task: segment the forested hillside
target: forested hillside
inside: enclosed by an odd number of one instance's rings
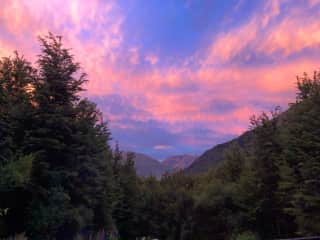
[[[171,156],[162,161],[162,165],[173,171],[177,171],[182,170],[187,168],[194,162],[197,157],[194,155],[185,154],[181,155],[177,155]]]
[[[153,177],[141,178],[137,176],[134,166],[134,155],[128,152],[126,158],[118,147],[111,149],[110,144],[111,134],[107,124],[103,121],[102,114],[94,103],[82,97],[83,85],[88,79],[69,50],[64,47],[60,38],[51,34],[40,39],[41,51],[35,66],[18,54],[0,60],[0,239],[22,233],[31,240],[110,239],[134,240],[144,237],[163,240],[268,239],[316,235],[320,233],[320,72],[315,72],[313,76],[304,75],[298,78],[296,98],[284,115],[277,107],[270,113],[252,117],[249,123],[252,135],[245,148],[241,141],[233,141],[219,150],[222,160],[208,171],[198,175],[189,175],[182,172],[166,174],[159,180]],[[216,161],[208,155],[208,161]]]
[[[213,167],[217,165],[223,161],[224,157],[224,152],[233,145],[237,145],[242,148],[248,148],[252,143],[253,139],[253,135],[252,132],[248,131],[246,132],[240,136],[232,140],[225,143],[219,144],[206,151],[193,162],[189,167],[185,169],[185,172],[191,174],[198,174],[206,172],[208,169]]]

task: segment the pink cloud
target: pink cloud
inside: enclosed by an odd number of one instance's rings
[[[276,26],[260,44],[256,52],[271,55],[276,52],[280,50],[283,52],[284,57],[291,55],[289,54],[297,53],[306,48],[320,48],[320,23],[317,18],[306,18],[302,23],[301,19],[289,18],[285,18],[281,23]]]
[[[137,47],[132,47],[134,48],[130,48],[129,51],[129,60],[130,64],[135,65],[137,65],[139,62],[139,52]]]
[[[155,145],[154,148],[156,150],[164,150],[171,149],[174,147],[167,145]]]
[[[117,7],[116,2],[112,0],[103,2],[96,0],[88,1],[82,0],[62,1],[64,0],[41,1],[37,0],[23,1],[10,0],[0,2],[0,33],[7,33],[11,38],[6,41],[0,36],[0,55],[5,56],[12,55],[10,51],[17,50],[22,52],[29,60],[34,61],[39,50],[37,41],[36,40],[39,35],[44,36],[50,31],[63,36],[66,46],[72,48],[73,53],[81,64],[92,80],[86,86],[89,92],[103,94],[110,93],[113,89],[113,84],[122,78],[122,73],[113,67],[118,56],[116,52],[122,41],[122,35],[121,26],[123,19],[120,11]],[[79,36],[84,31],[89,33],[87,41],[82,40]]]
[[[0,56],[8,56],[12,55],[12,54],[14,50],[13,46],[12,46],[7,42],[1,39],[0,40]]]
[[[224,62],[229,61],[233,57],[239,53],[243,49],[244,49],[247,44],[255,40],[257,36],[257,29],[256,18],[254,20],[245,25],[238,29],[234,29],[232,32],[224,33],[220,34],[214,42],[209,50],[209,53],[205,62],[206,64],[210,64],[221,61]]]
[[[119,46],[122,40],[122,33],[120,29],[123,18],[114,1],[109,1],[101,2],[97,0],[89,1],[79,0],[65,1],[61,0],[45,1],[34,0],[26,1],[21,1],[9,0],[0,2],[0,25],[2,28],[1,32],[7,32],[16,37],[11,39],[21,50],[25,51],[25,46],[37,46],[36,39],[39,35],[45,35],[49,31],[63,35],[66,45],[71,46],[76,53],[82,63],[86,55],[96,57],[97,53],[101,53],[100,57],[108,57],[108,61],[115,55],[113,50]],[[82,41],[78,36],[83,31],[90,31],[89,41]]]
[[[320,0],[308,0],[309,6],[312,7],[317,6],[315,5],[320,5]]]
[[[262,15],[262,21],[261,23],[262,27],[266,27],[273,18],[277,17],[280,13],[280,0],[269,0],[271,1],[267,1],[266,4],[263,9],[264,13]]]
[[[155,65],[159,60],[157,56],[153,54],[148,54],[147,56],[146,54],[145,60],[151,64],[151,65]]]
[[[254,106],[250,103],[258,99],[274,107],[280,104],[290,103],[293,99],[295,84],[295,77],[301,74],[305,71],[310,72],[317,68],[318,61],[302,60],[276,65],[265,66],[258,68],[251,67],[245,68],[236,67],[223,69],[206,69],[203,73],[203,69],[190,73],[188,69],[176,71],[171,70],[167,72],[157,73],[156,76],[146,74],[145,76],[137,75],[131,77],[130,82],[122,81],[121,87],[126,94],[130,96],[144,96],[145,101],[135,103],[135,106],[140,109],[144,109],[149,115],[145,118],[140,115],[139,120],[155,119],[172,124],[187,121],[191,123],[200,122],[208,124],[212,123],[214,129],[218,129],[222,133],[238,133],[247,129],[250,116],[258,112],[272,110]],[[173,87],[183,86],[183,79],[188,79],[195,82],[200,87],[200,91],[192,91],[181,94],[172,94],[165,92],[159,90],[161,81],[171,83]],[[212,101],[217,98],[237,103],[238,107],[236,109],[226,113],[217,113],[210,111],[204,111]],[[136,83],[133,88],[129,88],[132,81]],[[175,71],[174,79],[170,74]],[[292,92],[288,97],[287,92]]]
[[[307,14],[312,11],[319,2],[311,2],[309,6],[301,7],[297,7],[293,4],[284,11],[285,16],[279,19],[275,19],[280,15],[282,5],[287,1],[272,0],[267,2],[263,8],[262,13],[259,12],[255,15],[246,23],[229,31],[221,33],[214,39],[204,63],[208,65],[218,63],[231,61],[236,56],[243,52],[243,58],[250,57],[250,50],[259,55],[264,54],[272,57],[276,53],[280,51],[282,54],[282,59],[294,53],[298,53],[306,48],[320,48],[320,23],[316,14]],[[277,20],[275,24],[271,22]],[[247,50],[247,56],[245,53]]]

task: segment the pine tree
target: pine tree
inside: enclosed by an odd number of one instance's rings
[[[49,239],[53,238],[64,239],[70,239],[79,231],[88,234],[106,226],[111,220],[111,207],[105,202],[105,198],[108,193],[108,182],[112,176],[108,171],[111,161],[111,154],[108,145],[110,134],[104,122],[100,121],[102,116],[94,104],[85,99],[81,99],[79,94],[83,90],[82,86],[86,81],[86,75],[79,73],[80,65],[75,62],[68,49],[64,48],[60,37],[49,34],[49,36],[40,39],[42,50],[38,60],[39,72],[35,86],[35,99],[36,107],[34,121],[34,127],[30,133],[30,138],[28,144],[28,150],[35,153],[35,157],[32,177],[33,191],[33,199],[31,206],[28,234],[33,239]]]
[[[134,154],[128,152],[124,160],[122,155],[119,161],[122,161],[119,174],[119,192],[117,202],[115,209],[114,216],[118,229],[120,237],[126,239],[134,239],[137,235],[137,202],[139,194],[138,184],[137,177],[134,165]],[[114,163],[118,162],[119,152],[116,148],[115,159]]]

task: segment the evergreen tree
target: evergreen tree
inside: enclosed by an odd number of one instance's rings
[[[255,225],[258,232],[264,237],[274,237],[281,234],[281,227],[278,221],[281,217],[281,206],[278,206],[277,195],[279,184],[279,157],[282,151],[278,140],[278,118],[280,113],[277,107],[275,111],[271,112],[272,116],[271,118],[265,113],[264,113],[258,117],[251,117],[251,127],[254,132],[254,143],[252,147],[251,168],[251,176],[256,179],[254,180],[257,184],[254,190],[258,197],[255,208]]]
[[[4,221],[3,225],[5,225],[4,229],[0,229],[0,237],[15,232],[25,230],[25,219],[27,203],[29,199],[29,188],[30,174],[34,156],[26,151],[25,146],[32,123],[33,113],[34,107],[32,103],[33,99],[33,86],[36,75],[36,70],[21,56],[16,53],[13,58],[4,58],[0,60],[0,197],[0,208],[10,210],[0,221]]]
[[[218,178],[227,182],[236,182],[239,180],[243,170],[245,161],[245,154],[238,144],[234,143],[224,152],[224,159],[222,165],[216,170],[216,174]]]
[[[289,203],[286,210],[296,218],[296,222],[298,226],[298,234],[305,235],[320,234],[320,228],[320,160],[319,156],[320,138],[320,72],[315,72],[312,79],[306,74],[302,77],[298,79],[297,85],[298,89],[296,103],[292,105],[288,113],[286,128],[283,128],[283,144],[284,150],[283,154],[285,171],[282,174],[282,187],[287,191]]]
[[[39,75],[35,87],[35,96],[36,106],[34,124],[28,144],[28,149],[35,153],[35,157],[32,177],[33,191],[33,200],[31,204],[31,209],[28,234],[33,239],[50,239],[54,237],[61,239],[70,239],[79,231],[89,233],[101,227],[109,221],[111,217],[107,212],[107,208],[112,208],[104,201],[108,190],[106,189],[107,183],[111,177],[107,170],[110,166],[111,156],[108,142],[110,134],[104,122],[100,122],[101,116],[95,105],[85,99],[81,100],[79,93],[83,90],[82,86],[86,79],[86,74],[79,74],[80,68],[79,64],[74,62],[73,56],[62,45],[61,38],[51,34],[45,38],[40,38],[42,52],[39,56]]]
[[[137,211],[138,207],[137,203],[139,192],[136,172],[134,166],[134,154],[128,152],[124,160],[122,156],[121,159],[122,162],[119,175],[119,184],[120,188],[119,190],[120,194],[118,195],[117,204],[115,209],[114,216],[118,229],[121,238],[126,239],[134,239],[137,235]],[[119,153],[116,149],[114,162],[118,161]]]
[[[33,107],[32,103],[33,97],[33,86],[35,81],[36,71],[24,58],[15,53],[14,58],[3,58],[0,62],[0,121],[0,132],[1,136],[0,141],[0,163],[4,163],[10,160],[17,159],[25,153],[24,147],[27,134],[31,127],[33,114]]]

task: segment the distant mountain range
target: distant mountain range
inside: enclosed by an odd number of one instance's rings
[[[185,169],[185,168],[189,167],[192,162],[196,159],[196,156],[192,155],[185,154],[181,155],[177,155],[169,157],[163,161],[161,162],[145,154],[135,152],[135,157],[134,159],[135,163],[135,167],[138,175],[143,177],[152,176],[159,178],[166,172],[170,173]]]

